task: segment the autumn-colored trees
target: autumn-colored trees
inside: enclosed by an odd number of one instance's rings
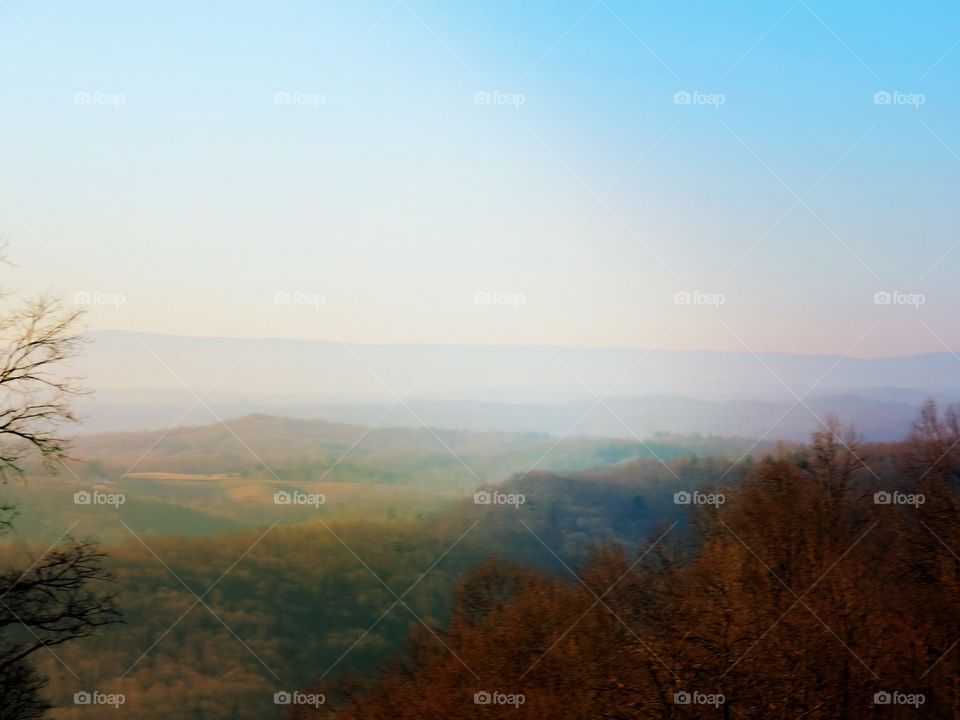
[[[688,526],[658,528],[634,558],[614,546],[599,546],[584,565],[562,577],[490,560],[463,577],[458,587],[451,624],[444,633],[415,632],[406,656],[368,687],[351,687],[321,712],[347,719],[477,717],[593,718],[771,718],[960,717],[960,524],[956,488],[960,457],[960,424],[954,411],[941,416],[932,404],[926,406],[912,436],[875,469],[855,435],[832,425],[815,434],[807,447],[765,458],[742,479],[722,489],[727,501],[718,507],[691,506]]]

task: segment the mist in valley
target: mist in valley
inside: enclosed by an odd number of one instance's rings
[[[3,161],[0,172],[0,720],[395,720],[433,718],[831,720],[835,718],[960,718],[960,345],[957,230],[959,6],[950,3],[636,4],[624,0],[461,3],[373,0],[337,4],[302,2],[38,3],[0,2]]]

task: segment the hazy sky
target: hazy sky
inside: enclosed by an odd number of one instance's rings
[[[423,0],[257,3],[179,0],[161,3],[4,2],[1,6],[0,231],[11,243],[8,284],[25,293],[47,290],[90,303],[90,326],[193,335],[276,336],[372,342],[587,345],[772,350],[877,355],[960,349],[958,190],[960,186],[960,4],[942,3],[728,2],[427,2]]]

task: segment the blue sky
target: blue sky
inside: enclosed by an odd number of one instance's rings
[[[241,3],[204,0],[152,5],[6,2],[0,6],[4,111],[0,117],[0,231],[10,242],[9,286],[24,292],[88,293],[90,326],[197,335],[280,336],[378,342],[588,345],[771,350],[882,355],[960,349],[957,192],[960,181],[960,6],[953,4],[794,3],[462,2]],[[878,291],[923,298],[877,305]],[[676,304],[677,292],[723,302]]]

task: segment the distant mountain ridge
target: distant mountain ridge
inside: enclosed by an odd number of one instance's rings
[[[678,435],[699,434],[709,436],[803,440],[832,416],[857,428],[867,439],[881,441],[903,439],[918,416],[920,400],[892,402],[851,395],[815,396],[799,404],[792,400],[706,400],[669,396],[648,396],[605,399],[603,404],[585,400],[557,405],[438,401],[411,401],[403,405],[363,403],[353,404],[289,404],[277,401],[222,397],[205,400],[207,405],[184,413],[194,400],[187,392],[168,393],[161,402],[131,401],[132,392],[102,392],[98,399],[85,399],[78,404],[88,418],[81,429],[85,433],[214,423],[221,419],[230,421],[256,412],[302,419],[322,419],[336,423],[383,428],[410,428],[427,427],[475,432],[533,433],[572,437],[646,439],[661,433]]]
[[[960,401],[960,358],[948,352],[872,359],[819,355],[593,348],[346,344],[318,341],[271,339],[197,338],[96,330],[75,369],[99,393],[79,405],[88,420],[85,431],[155,428],[184,423],[197,424],[259,412],[377,426],[429,426],[480,431],[535,432],[617,437],[646,436],[659,432],[711,434],[801,439],[831,413],[857,425],[872,439],[897,439],[907,431],[920,403],[929,396],[944,402]]]

